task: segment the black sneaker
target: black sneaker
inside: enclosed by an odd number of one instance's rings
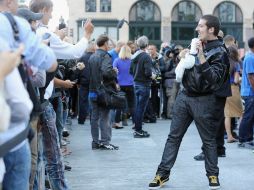
[[[201,153],[195,156],[194,157],[195,160],[198,161],[204,161],[205,157],[204,153],[202,151]]]
[[[70,135],[69,131],[65,129],[64,131],[63,129],[62,136],[64,137],[68,137]]]
[[[168,175],[167,177],[165,176],[156,175],[154,179],[149,185],[149,189],[152,190],[161,188],[169,179]]]
[[[111,144],[105,145],[106,144],[101,144],[100,147],[100,149],[105,150],[118,150],[119,148],[119,147]]]
[[[92,150],[100,149],[101,145],[101,144],[94,142],[92,142]]]
[[[252,142],[243,142],[238,144],[239,149],[240,148],[244,148],[254,150],[254,142],[250,141]]]
[[[209,188],[212,190],[220,189],[220,185],[219,180],[217,176],[208,176],[209,184]]]
[[[71,171],[72,167],[68,165],[64,165],[64,169],[67,171]]]
[[[140,131],[135,131],[133,135],[134,135],[134,138],[146,138],[150,137],[150,134],[147,132],[142,130]]]

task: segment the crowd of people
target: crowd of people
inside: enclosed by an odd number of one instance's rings
[[[31,0],[29,7],[19,7],[16,0],[0,0],[0,21],[2,25],[0,29],[0,107],[2,111],[0,117],[0,189],[6,190],[23,189],[37,190],[46,188],[54,190],[65,190],[69,189],[64,172],[72,168],[63,162],[63,157],[71,152],[66,148],[68,143],[66,139],[70,134],[65,126],[71,125],[71,119],[77,119],[79,125],[90,124],[91,128],[91,150],[119,150],[118,146],[111,143],[112,135],[112,129],[120,129],[129,125],[134,138],[148,138],[152,135],[143,129],[146,122],[155,123],[157,118],[171,120],[170,132],[165,147],[162,158],[154,179],[149,185],[149,189],[157,189],[164,185],[169,179],[170,171],[174,164],[183,137],[189,125],[194,121],[197,127],[203,143],[202,152],[193,158],[197,160],[204,160],[210,189],[217,189],[221,186],[218,179],[219,169],[217,165],[218,157],[226,157],[224,142],[225,136],[228,143],[238,142],[238,148],[246,148],[254,150],[253,134],[254,114],[254,37],[248,40],[249,51],[243,58],[239,57],[237,42],[233,36],[229,35],[223,36],[218,18],[211,15],[204,15],[200,20],[196,29],[199,37],[192,40],[190,50],[167,42],[162,43],[159,51],[156,44],[151,44],[146,36],[139,36],[135,42],[131,41],[126,42],[121,40],[114,42],[107,34],[101,34],[95,41],[91,39],[94,28],[90,18],[84,23],[83,36],[75,45],[67,42],[66,24],[61,23],[54,33],[48,29],[48,23],[52,16],[53,4],[51,0]],[[113,98],[112,94],[124,97],[124,107],[105,105],[100,104],[103,98],[99,92],[102,88],[107,92],[111,92],[109,100]],[[235,132],[239,127],[239,135]]]

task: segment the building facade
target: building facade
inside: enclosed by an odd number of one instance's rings
[[[250,37],[254,36],[254,32],[253,28],[254,24],[254,1],[244,0],[210,0],[212,1],[204,0],[134,0],[67,0],[70,9],[69,26],[72,34],[75,41],[79,39],[82,35],[82,22],[88,18],[92,18],[95,28],[93,39],[99,35],[105,33],[115,40],[135,40],[138,36],[147,35],[152,43],[159,44],[163,41],[177,43],[185,46],[189,44],[191,39],[197,35],[195,32],[195,28],[200,17],[206,14],[212,14],[219,17],[222,25],[222,29],[225,34],[230,34],[236,37],[240,47],[244,47],[245,43]],[[122,27],[119,29],[119,21],[122,20]]]

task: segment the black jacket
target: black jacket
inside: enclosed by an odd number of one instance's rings
[[[204,54],[207,61],[203,64],[195,64],[193,68],[185,70],[182,82],[184,87],[184,91],[187,95],[192,96],[200,96],[209,94],[213,94],[221,88],[223,84],[225,84],[228,79],[229,75],[229,61],[227,51],[222,42],[218,40],[214,40],[207,43],[204,48]]]
[[[130,70],[130,74],[133,75],[135,83],[136,82],[138,82],[143,84],[147,86],[150,86],[151,84],[152,78],[151,80],[152,72],[152,60],[150,56],[145,52],[141,50],[139,50],[134,54],[132,58]]]
[[[89,62],[90,72],[90,81],[89,90],[92,92],[96,92],[101,83],[102,81],[106,87],[114,87],[116,78],[117,76],[116,72],[113,70],[112,61],[112,60],[109,54],[105,51],[101,49],[97,49],[95,53],[92,55],[91,56],[88,62]]]
[[[80,62],[84,63],[85,67],[84,69],[80,71],[80,70],[77,69],[78,79],[78,84],[79,84],[84,87],[88,87],[90,82],[90,66],[88,62],[90,58],[90,56],[94,53],[92,52],[85,52],[82,56],[78,61],[79,62]]]

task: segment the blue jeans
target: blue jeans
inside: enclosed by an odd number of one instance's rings
[[[56,126],[58,134],[58,136],[60,144],[61,145],[62,136],[62,132],[64,127],[63,122],[63,106],[61,97],[57,97],[52,100],[53,103],[52,104],[54,105],[54,109],[56,114]]]
[[[40,189],[44,190],[45,188],[45,168],[43,160],[43,149],[42,138],[42,134],[40,131],[38,134],[37,140],[38,138],[38,150],[37,165],[37,169],[36,174],[34,179],[33,190],[37,190]]]
[[[85,122],[87,116],[89,112],[89,102],[88,97],[89,91],[89,87],[85,87],[81,86],[79,90],[79,112],[78,121],[81,122]]]
[[[15,189],[25,190],[29,189],[29,180],[31,165],[31,155],[30,148],[28,142],[26,142],[22,147],[17,150],[13,152],[9,152],[5,157],[4,155],[4,161],[6,169],[6,172],[4,176],[3,185],[3,190],[17,190]]]
[[[142,123],[145,110],[149,99],[150,91],[150,86],[146,86],[141,84],[135,84],[134,88],[135,88],[136,103],[135,118],[135,130],[138,131],[142,130]]]
[[[54,111],[53,107],[50,103],[45,109],[42,115],[42,127],[41,131],[43,136],[43,150],[44,158],[46,162],[46,170],[48,174],[50,183],[52,190],[67,190],[68,188],[65,179],[64,175],[64,171],[61,154],[59,142],[58,135],[55,122],[56,122],[56,115]]]
[[[239,130],[239,142],[244,142],[253,141],[253,135],[254,117],[254,96],[249,96],[247,97],[243,97],[243,98],[245,102],[245,106],[244,113],[242,117],[242,119]]]

